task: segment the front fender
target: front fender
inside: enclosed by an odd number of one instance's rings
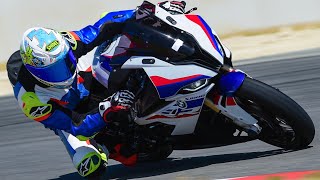
[[[219,79],[217,84],[218,92],[222,95],[229,96],[233,96],[233,95],[240,87],[243,83],[244,80],[246,76],[244,73],[240,72],[228,72],[230,73],[223,74],[221,78]]]

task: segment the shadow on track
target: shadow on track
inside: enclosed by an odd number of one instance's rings
[[[230,162],[253,159],[270,156],[292,152],[292,150],[275,149],[275,150],[256,152],[242,153],[228,154],[216,155],[196,157],[184,158],[179,159],[171,158],[157,162],[148,162],[139,164],[135,167],[129,168],[122,165],[115,165],[109,166],[105,176],[104,175],[103,179],[129,179],[150,177],[165,174],[192,169],[199,168],[211,165]],[[81,179],[77,172],[63,175],[56,179],[51,180],[70,180]]]

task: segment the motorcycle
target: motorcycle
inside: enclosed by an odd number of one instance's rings
[[[119,37],[99,51],[97,58],[107,58],[106,62],[113,68],[109,80],[110,91],[116,91],[120,89],[128,89],[136,93],[136,101],[132,111],[124,116],[129,116],[129,124],[109,129],[107,133],[100,133],[115,137],[120,141],[130,145],[138,154],[140,161],[165,159],[175,150],[219,147],[258,139],[272,145],[286,149],[299,149],[307,147],[313,140],[315,133],[313,122],[303,108],[290,98],[278,90],[249,76],[243,72],[233,68],[230,51],[221,43],[219,37],[199,15],[188,14],[197,8],[194,8],[182,15],[172,15],[160,6],[146,1],[136,9],[136,20],[127,22],[123,34],[136,45],[125,48],[127,52],[125,56],[110,57],[110,52],[114,52],[114,48],[119,45]]]

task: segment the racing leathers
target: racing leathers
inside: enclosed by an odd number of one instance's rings
[[[90,67],[81,71],[77,67],[77,77],[70,88],[57,88],[48,86],[36,80],[28,71],[24,66],[20,56],[19,51],[17,51],[8,59],[7,67],[9,79],[13,87],[14,94],[24,114],[29,118],[41,123],[47,128],[54,130],[56,134],[60,136],[72,160],[80,175],[87,176],[97,170],[103,163],[107,161],[107,150],[93,141],[89,139],[107,125],[107,120],[101,116],[97,103],[95,109],[85,113],[77,111],[79,105],[84,104],[88,101],[88,97],[92,95],[92,84],[95,80],[92,76]],[[85,55],[90,51],[104,42],[111,40],[114,36],[121,33],[125,21],[131,18],[135,12],[132,9],[127,11],[113,12],[106,15],[93,25],[90,25],[78,31],[60,32],[68,40],[76,60]]]

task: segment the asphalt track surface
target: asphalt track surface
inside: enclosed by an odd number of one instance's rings
[[[203,179],[216,179],[225,178],[291,171],[312,170],[320,169],[320,154],[319,135],[316,130],[316,136],[310,148],[298,151],[288,152],[278,148],[256,140],[251,142],[223,147],[209,149],[185,151],[176,151],[166,160],[155,163],[146,163],[138,165],[133,168],[127,168],[111,160],[108,170],[108,178],[113,179],[135,179],[139,178],[152,179],[171,179],[180,178]],[[25,118],[18,107],[13,97],[2,97],[0,103],[0,179],[4,180],[31,179],[80,179],[80,177],[76,172],[66,151],[62,143],[57,136],[49,130],[44,128],[40,123],[33,122]],[[298,57],[292,54],[290,58],[284,57],[280,60],[272,61],[268,60],[256,61],[252,64],[235,66],[245,71],[255,78],[278,88],[298,102],[306,110],[313,120],[317,129],[319,129],[320,109],[320,55],[309,55],[306,57]],[[253,62],[240,62],[243,64]]]

